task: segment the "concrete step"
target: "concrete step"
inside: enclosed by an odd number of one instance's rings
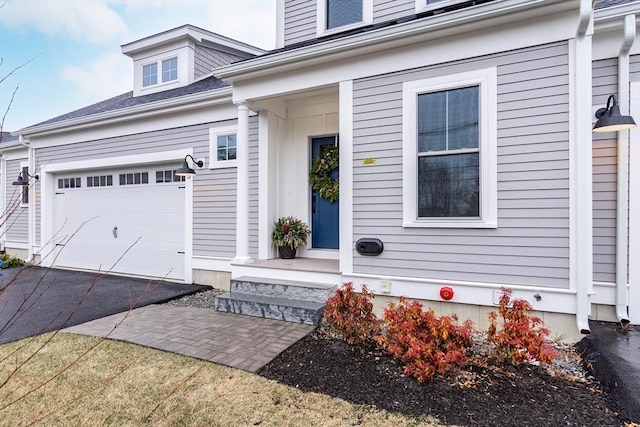
[[[287,321],[312,325],[319,325],[324,311],[324,303],[315,301],[303,300],[258,294],[231,291],[217,296],[215,302],[215,309],[219,311]]]
[[[312,301],[324,303],[336,290],[337,286],[331,284],[299,282],[287,280],[269,279],[244,276],[231,280],[230,291],[243,293],[298,300]]]

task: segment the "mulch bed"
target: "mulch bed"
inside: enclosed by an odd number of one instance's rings
[[[530,365],[518,367],[500,365],[486,358],[474,360],[467,368],[449,376],[421,385],[412,378],[404,376],[400,363],[379,350],[354,347],[341,340],[328,337],[320,332],[315,332],[302,339],[260,370],[257,374],[306,391],[311,391],[341,398],[353,403],[367,405],[417,418],[424,416],[433,416],[446,425],[481,426],[622,426],[625,421],[618,418],[614,408],[595,380],[577,381],[551,375],[541,367]]]

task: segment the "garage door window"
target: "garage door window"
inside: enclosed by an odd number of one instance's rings
[[[178,182],[185,181],[185,176],[176,176],[176,170],[164,170],[162,171],[156,171],[156,183],[165,183]]]
[[[87,187],[99,187],[112,186],[113,184],[113,176],[111,175],[103,175],[101,176],[91,176],[87,177],[86,181],[87,183]]]
[[[60,189],[81,188],[81,178],[77,177],[78,178],[62,178],[58,179],[58,189]]]
[[[149,183],[148,172],[138,172],[134,173],[119,174],[119,185],[132,185],[147,184]]]

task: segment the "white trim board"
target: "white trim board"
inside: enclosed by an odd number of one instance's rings
[[[629,267],[629,319],[632,324],[640,325],[640,263],[636,261],[640,260],[640,171],[638,166],[640,165],[640,125],[630,130],[629,163],[631,166],[629,172],[629,251],[628,255],[630,260]],[[640,122],[640,82],[631,82],[630,112],[635,119],[637,123]]]

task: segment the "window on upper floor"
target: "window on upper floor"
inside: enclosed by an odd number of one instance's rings
[[[143,79],[143,87],[149,87],[158,84],[158,69],[161,68],[161,75],[160,79],[162,83],[170,82],[178,79],[178,58],[176,57],[171,58],[149,64],[143,66],[142,81]]]
[[[410,227],[466,227],[491,228],[497,226],[496,129],[496,70],[492,68],[477,71],[410,82],[403,84],[403,193],[404,225]]]
[[[151,86],[157,84],[157,63],[154,63],[143,66],[143,87]]]
[[[465,2],[470,0],[415,0],[415,9],[416,13],[424,12],[430,10],[437,9]]]
[[[373,0],[317,0],[318,19],[317,26],[317,35],[321,36],[325,34],[347,30],[372,23],[373,19]]]
[[[178,64],[177,57],[175,57],[170,59],[162,61],[162,82],[167,82],[175,80],[178,78],[177,74],[178,68],[177,70]]]
[[[235,167],[237,164],[236,148],[237,146],[236,142],[237,126],[224,126],[210,129],[210,159],[209,164],[211,169],[230,167]]]

